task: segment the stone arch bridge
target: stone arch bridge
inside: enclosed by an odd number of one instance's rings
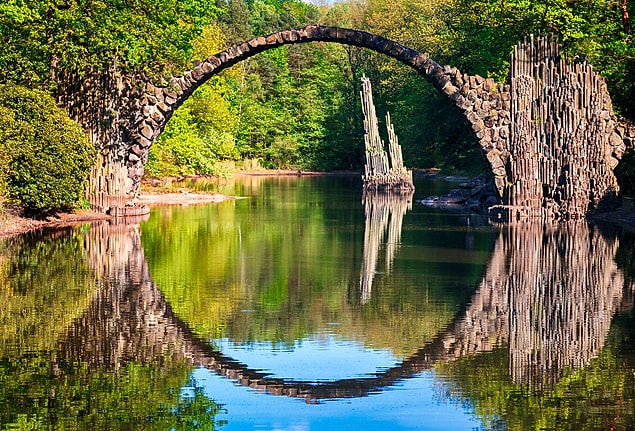
[[[246,41],[196,63],[193,69],[157,85],[142,75],[126,76],[113,70],[83,79],[70,77],[60,86],[59,99],[73,117],[85,126],[102,155],[99,165],[91,177],[91,203],[102,210],[127,206],[138,195],[140,182],[151,147],[176,109],[200,86],[217,73],[263,51],[287,44],[314,42],[333,42],[367,48],[391,57],[414,69],[462,111],[489,163],[503,209],[498,216],[566,218],[579,218],[615,197],[619,189],[613,171],[625,150],[624,137],[628,143],[635,133],[618,126],[604,80],[586,63],[571,64],[563,59],[558,44],[546,38],[528,40],[515,46],[509,80],[503,84],[477,76],[464,74],[454,67],[441,65],[418,51],[380,36],[362,31],[315,25],[288,30]]]

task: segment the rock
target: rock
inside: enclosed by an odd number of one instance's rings
[[[418,201],[417,202],[429,207],[435,207],[439,208],[450,207],[462,207],[467,210],[481,214],[486,214],[490,207],[499,203],[496,193],[496,189],[493,180],[483,175],[481,175],[460,184],[459,183],[458,188],[452,190],[445,195],[441,196],[431,196]]]

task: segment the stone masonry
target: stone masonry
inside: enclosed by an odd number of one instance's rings
[[[532,71],[516,70],[509,83],[503,84],[478,76],[464,74],[454,67],[440,65],[422,53],[380,36],[362,31],[315,25],[283,31],[238,44],[195,64],[193,69],[159,84],[139,75],[129,76],[113,71],[98,76],[102,84],[94,85],[88,80],[77,86],[67,85],[60,88],[60,100],[72,115],[89,130],[102,154],[101,165],[96,168],[91,192],[97,195],[119,196],[118,205],[131,201],[138,195],[140,183],[151,147],[176,109],[201,85],[214,75],[260,52],[286,44],[314,42],[331,42],[367,48],[391,57],[411,67],[432,84],[463,112],[490,166],[501,203],[506,207],[517,205],[518,187],[536,187],[535,199],[528,199],[520,205],[549,206],[540,192],[540,183],[519,181],[514,170],[520,160],[526,158],[528,153],[522,145],[540,134],[526,139],[525,135],[531,127],[520,126],[524,122],[540,123],[543,117],[526,115],[537,104],[533,89],[541,86],[541,80]],[[593,128],[584,128],[581,139],[588,135],[587,129],[601,132],[594,155],[595,163],[609,168],[600,170],[606,177],[599,191],[591,190],[586,198],[599,202],[603,193],[616,193],[616,185],[612,171],[624,149],[625,128],[617,127],[606,87],[597,73],[588,71],[589,79],[599,82],[593,89],[591,98],[597,102],[589,118],[580,118],[579,124],[593,124]],[[531,51],[539,72],[544,73],[540,65],[561,57],[558,51],[549,52],[529,48],[534,40],[516,48],[517,52]],[[572,120],[575,130],[559,130],[555,133],[575,133],[581,131]],[[593,188],[597,182],[596,178],[584,185]],[[565,197],[563,206],[571,206]],[[550,211],[557,216],[563,211]],[[544,89],[545,95],[554,90]],[[533,214],[545,213],[537,209]],[[94,104],[84,103],[92,99]]]

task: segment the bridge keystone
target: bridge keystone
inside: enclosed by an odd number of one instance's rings
[[[322,36],[328,39],[334,40],[338,38],[338,29],[334,27],[329,27],[325,28],[322,28]]]
[[[361,32],[362,40],[361,45],[368,47],[371,47],[376,45],[375,41],[378,36],[365,32]]]

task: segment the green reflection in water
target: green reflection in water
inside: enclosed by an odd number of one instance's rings
[[[130,356],[117,363],[102,364],[82,359],[82,352],[92,349],[68,334],[69,329],[83,322],[94,332],[93,344],[110,345],[109,334],[99,330],[110,325],[100,323],[99,319],[125,320],[128,316],[111,314],[110,304],[100,303],[102,286],[119,282],[118,288],[123,290],[135,275],[126,271],[127,259],[134,260],[138,257],[125,253],[130,242],[127,230],[82,226],[77,228],[60,230],[43,236],[21,236],[0,243],[0,337],[0,429],[87,429],[200,429],[211,429],[223,423],[214,419],[220,408],[216,402],[206,397],[191,379],[192,366],[182,361],[160,355],[142,364]],[[107,273],[121,274],[121,279],[105,280]],[[66,349],[70,344],[81,344],[75,349]],[[99,251],[105,252],[107,258],[94,254]],[[184,394],[183,387],[190,389]]]
[[[486,230],[468,233],[464,226],[446,226],[438,230],[439,217],[436,212],[415,214],[407,226],[394,263],[379,262],[370,301],[360,300],[360,273],[363,258],[364,214],[360,192],[350,178],[247,177],[235,188],[250,198],[215,205],[184,208],[166,207],[157,209],[142,227],[144,249],[153,279],[176,313],[200,336],[207,338],[230,338],[236,342],[265,341],[293,345],[294,341],[310,335],[327,332],[377,348],[391,348],[398,358],[412,354],[448,325],[476,287],[491,249],[492,234]]]
[[[21,236],[3,241],[0,245],[0,357],[10,357],[21,354],[25,351],[49,350],[55,346],[56,338],[51,335],[61,333],[80,312],[87,306],[95,291],[94,280],[83,254],[81,229],[65,229],[40,238],[33,236]]]
[[[464,219],[416,208],[404,218],[403,235],[391,267],[382,247],[369,300],[361,299],[359,282],[363,257],[364,215],[359,193],[343,180],[324,187],[320,180],[280,179],[254,179],[240,187],[250,199],[189,208],[162,208],[143,227],[143,254],[137,226],[68,229],[40,239],[22,237],[0,244],[0,341],[0,425],[10,429],[188,429],[203,424],[206,428],[218,427],[219,404],[204,396],[191,377],[192,367],[170,355],[150,356],[163,349],[140,351],[138,358],[116,356],[117,361],[87,365],[88,344],[76,341],[68,328],[82,326],[75,334],[94,334],[94,354],[119,343],[105,331],[115,323],[138,330],[143,313],[128,321],[113,313],[101,315],[103,311],[121,310],[145,296],[147,305],[157,303],[150,274],[181,319],[205,337],[223,336],[235,342],[266,341],[289,344],[309,334],[329,332],[376,347],[388,347],[398,356],[408,356],[453,321],[472,293],[483,296],[482,286],[496,286],[508,309],[503,315],[531,317],[537,308],[523,308],[522,294],[531,292],[532,282],[544,278],[557,287],[566,275],[584,282],[573,286],[577,296],[552,295],[553,305],[573,310],[594,303],[617,304],[619,311],[608,330],[611,314],[592,314],[587,323],[574,319],[540,322],[504,334],[510,349],[491,343],[446,362],[435,363],[443,397],[470,404],[488,429],[630,429],[635,421],[635,385],[633,288],[633,235],[610,236],[573,225],[561,230],[501,230],[493,250],[491,230],[466,228]],[[545,358],[550,334],[570,335],[564,346],[575,352],[589,340],[598,341],[575,369],[558,370],[549,387],[535,387],[530,373],[536,370],[512,364],[525,347],[522,336],[549,327],[532,352]],[[122,303],[95,299],[106,284]],[[613,257],[628,280],[621,298],[621,273],[614,271]],[[138,297],[119,292],[134,284]],[[59,346],[74,343],[76,357]],[[148,339],[143,331],[126,346]],[[554,263],[556,256],[564,256],[562,271]],[[178,337],[172,342],[182,346],[189,341]],[[145,271],[145,257],[149,257],[151,272]],[[538,300],[547,308],[546,295]],[[615,276],[603,277],[605,269]]]
[[[91,369],[84,363],[59,361],[54,353],[39,352],[0,362],[0,422],[8,429],[124,430],[129,429],[162,430],[212,429],[223,424],[215,419],[221,408],[216,402],[204,396],[190,379],[191,367],[162,358],[153,363],[145,364],[130,363],[119,369]],[[191,392],[184,395],[180,389],[185,386],[191,388]]]

